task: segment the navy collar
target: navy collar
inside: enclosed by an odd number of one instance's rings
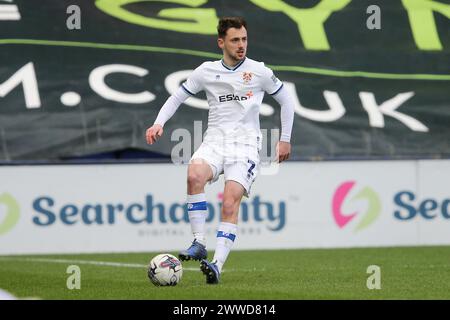
[[[221,63],[225,69],[226,68],[228,70],[234,71],[238,69],[244,62],[246,59],[246,57],[243,58],[245,59],[243,59],[236,65],[232,68],[231,68],[224,63],[223,59],[221,59]]]

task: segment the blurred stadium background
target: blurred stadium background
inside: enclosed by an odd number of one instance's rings
[[[195,264],[185,266],[185,280],[170,294],[150,288],[143,273],[132,268],[145,266],[153,253],[179,250],[191,241],[185,205],[186,165],[172,163],[172,152],[180,159],[188,155],[178,153],[180,145],[196,148],[199,141],[182,141],[187,134],[206,130],[207,106],[204,94],[188,100],[165,126],[164,136],[153,146],[145,144],[145,131],[153,122],[162,104],[202,61],[222,58],[216,43],[216,21],[223,16],[243,16],[247,19],[249,40],[248,57],[267,63],[292,93],[296,101],[291,160],[274,173],[268,169],[256,179],[251,196],[241,204],[239,237],[225,269],[223,296],[230,298],[270,299],[283,298],[449,298],[450,273],[450,89],[450,2],[446,0],[306,0],[248,0],[244,1],[182,0],[64,0],[52,1],[0,0],[0,287],[18,295],[51,298],[224,298],[210,288],[195,294],[185,288],[203,285],[204,279],[194,272]],[[70,292],[65,286],[65,266],[74,263],[90,271],[90,283],[97,291]],[[223,180],[207,188],[209,204],[208,231],[209,250],[214,248]],[[279,105],[267,94],[259,117],[268,142],[280,124]],[[382,290],[376,293],[366,288],[367,266],[378,265],[389,274]],[[93,285],[118,272],[109,270],[122,264],[130,267],[119,272],[123,282],[112,288]],[[291,260],[288,270],[295,275],[293,284],[276,272],[281,264]],[[267,276],[265,287],[258,281]],[[380,21],[380,29],[370,29]]]

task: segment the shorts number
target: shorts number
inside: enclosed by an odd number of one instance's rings
[[[248,170],[248,176],[253,176],[254,174],[254,172],[252,171],[255,167],[256,165],[254,161],[250,160],[248,160],[249,165],[250,163],[250,168]]]

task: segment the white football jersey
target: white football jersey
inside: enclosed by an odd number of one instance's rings
[[[227,142],[238,142],[261,147],[261,135],[259,117],[259,112],[265,92],[273,95],[277,93],[283,85],[270,68],[266,67],[263,62],[258,62],[249,58],[246,58],[232,68],[225,65],[223,60],[206,62],[195,69],[181,87],[192,96],[204,89],[209,104],[208,127],[204,141],[213,141],[220,142],[222,138]]]

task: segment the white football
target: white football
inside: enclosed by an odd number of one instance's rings
[[[180,261],[174,256],[170,254],[166,253],[164,254],[160,254],[154,257],[150,262],[148,269],[148,276],[152,283],[157,286],[173,286],[177,284],[181,279],[182,275],[182,266]]]

